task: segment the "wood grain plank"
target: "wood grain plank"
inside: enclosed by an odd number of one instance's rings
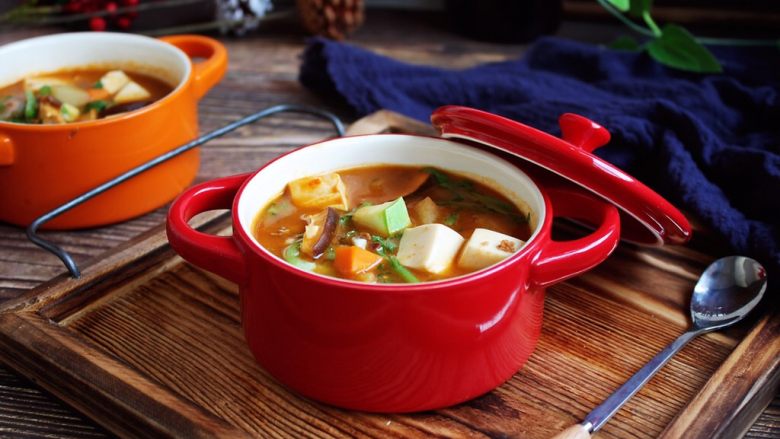
[[[544,330],[536,353],[518,375],[491,394],[421,420],[420,416],[396,415],[391,417],[343,411],[306,401],[286,390],[255,363],[244,344],[240,326],[236,286],[182,263],[134,289],[124,291],[122,297],[68,321],[70,328],[188,399],[251,434],[296,436],[301,434],[347,436],[356,434],[382,437],[388,432],[377,427],[391,419],[395,432],[407,436],[432,433],[450,436],[463,434],[508,435],[522,433],[522,437],[545,437],[588,411],[684,328],[634,309],[588,288],[588,283],[563,285],[551,289]],[[672,362],[630,407],[603,430],[605,437],[655,437],[687,402],[730,351],[732,344],[705,337],[695,341]],[[241,405],[240,414],[229,409]],[[637,340],[636,333],[648,334]]]
[[[760,412],[777,393],[780,382],[780,314],[774,313],[763,317],[746,338],[728,358],[721,368],[714,373],[700,393],[692,400],[688,406],[662,433],[662,438],[681,438],[707,434],[714,438],[729,438],[743,436]],[[723,388],[728,388],[729,392],[723,392]]]
[[[73,412],[71,408],[60,402],[53,399],[51,395],[35,387],[30,382],[7,370],[4,366],[0,365],[0,428],[0,437],[44,437],[102,439],[110,437],[108,432],[90,422],[84,417]]]
[[[544,333],[537,354],[549,348],[558,354],[531,361],[521,374],[494,392],[448,411],[386,416],[348,413],[298,400],[278,389],[270,395],[283,406],[262,405],[263,394],[252,395],[271,424],[257,427],[258,417],[254,413],[241,429],[258,429],[271,436],[301,436],[313,433],[337,436],[470,436],[479,437],[528,436],[540,431],[555,431],[549,424],[507,424],[498,418],[549,419],[562,426],[585,413],[591,404],[615,387],[641,363],[641,358],[623,358],[629,352],[646,359],[685,325],[683,290],[712,256],[722,255],[724,245],[717,237],[698,232],[685,248],[636,251],[629,246],[620,246],[617,257],[632,268],[619,281],[620,288],[592,288],[606,277],[594,272],[569,284],[570,290],[551,290]],[[281,23],[241,39],[223,39],[232,57],[228,76],[200,102],[200,132],[209,131],[259,109],[283,102],[326,106],[349,118],[344,109],[304,91],[297,83],[298,54],[304,41],[289,23]],[[524,47],[474,42],[450,33],[440,18],[428,20],[410,13],[369,16],[368,24],[354,35],[351,42],[406,61],[460,68],[517,57]],[[307,116],[279,115],[242,129],[203,147],[198,181],[253,170],[285,150],[332,135],[329,124]],[[649,431],[658,431],[658,423],[643,417],[667,419],[676,407],[681,408],[690,390],[679,394],[678,384],[687,389],[703,385],[707,372],[696,369],[701,355],[715,364],[744,332],[730,332],[726,335],[707,337],[688,347],[664,375],[659,375],[635,407],[627,407],[603,437],[650,437],[651,433],[638,431],[636,425],[649,425]],[[569,316],[580,306],[566,297],[584,291],[598,295],[612,307],[634,306],[660,332],[644,343],[625,336],[612,357],[599,350],[599,362],[605,362],[584,379],[576,374],[592,366],[585,356],[575,365],[567,364],[563,351],[573,345],[589,346],[601,336],[611,337],[614,331],[610,324],[598,326],[591,322],[562,331],[549,323],[559,311]],[[58,260],[29,243],[20,228],[0,224],[0,302],[17,298],[13,307],[33,305],[28,290],[64,271]],[[146,232],[164,222],[165,208],[119,225],[75,232],[45,232],[65,247],[87,268],[99,263],[122,242],[140,243],[150,235]],[[121,288],[84,289],[70,301],[49,290],[47,313],[66,325],[92,321],[107,325],[112,319],[99,320],[95,317],[132,296],[153,293],[144,282],[131,283]],[[235,326],[235,301],[232,283],[196,271],[192,281],[182,278],[183,284],[159,286],[173,289],[205,318],[215,315],[221,329]],[[9,412],[0,419],[0,437],[12,431],[15,437],[40,437],[56,435],[60,420],[26,412]],[[610,41],[623,30],[601,24],[580,23],[576,26],[564,25],[559,34],[587,41]],[[749,435],[780,436],[780,412],[776,408],[766,413]],[[183,383],[176,390],[166,384],[166,391],[191,402],[189,395],[210,387]],[[52,30],[28,29],[0,34],[0,44]],[[312,427],[274,421],[277,416],[295,416],[300,411],[316,425]],[[591,393],[578,405],[561,396],[556,387],[577,394],[583,384]],[[233,328],[224,330],[232,344],[227,347],[238,352],[241,346]],[[0,413],[15,399],[0,388]],[[505,402],[512,394],[531,388],[523,401]],[[44,383],[51,373],[26,365]],[[22,411],[35,408],[38,402],[18,399]],[[649,266],[663,274],[661,282],[640,268]],[[193,295],[204,284],[212,293],[207,296]],[[168,274],[175,263],[150,277],[156,279]],[[242,373],[255,370],[256,366],[244,359]],[[539,408],[543,403],[557,407],[552,415]],[[673,286],[671,293],[654,290],[670,282]],[[543,377],[549,367],[558,374],[554,380]],[[644,292],[640,299],[624,297],[636,290]],[[127,279],[140,279],[140,273],[126,272]],[[221,401],[236,397],[223,389]],[[174,371],[157,371],[159,377],[173,376]],[[608,371],[605,367],[623,367],[622,372]],[[680,384],[673,379],[680,372],[684,378]],[[121,351],[110,342],[105,335],[105,345]],[[227,412],[229,405],[212,411]],[[570,324],[567,319],[554,325]],[[669,397],[671,406],[662,406]],[[11,388],[31,388],[20,384]],[[339,423],[331,418],[347,419]]]
[[[116,433],[131,437],[169,437],[179,435],[191,437],[235,437],[241,435],[238,431],[168,393],[161,387],[114,359],[84,345],[61,327],[34,314],[26,313],[2,313],[0,317],[0,345],[8,355],[6,359],[9,365],[42,383],[48,390],[62,398],[69,404],[100,418],[105,426]],[[198,428],[193,428],[193,420],[197,420]]]

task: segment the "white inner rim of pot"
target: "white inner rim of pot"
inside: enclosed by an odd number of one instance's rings
[[[178,48],[153,38],[138,35],[115,33],[81,32],[60,34],[27,39],[0,47],[0,87],[8,86],[26,77],[66,70],[93,68],[122,69],[149,75],[164,81],[178,90],[191,73],[191,65],[188,57]]]

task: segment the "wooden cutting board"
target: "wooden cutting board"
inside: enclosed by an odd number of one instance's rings
[[[168,246],[162,226],[113,251],[84,270],[81,280],[60,276],[0,308],[0,344],[12,366],[110,430],[124,436],[234,437],[461,436],[547,438],[583,417],[687,326],[687,298],[701,270],[724,250],[711,235],[699,228],[692,243],[684,247],[643,248],[623,243],[609,259],[594,270],[548,290],[542,336],[529,362],[512,379],[486,395],[448,409],[412,414],[373,414],[343,410],[307,400],[286,389],[255,363],[241,335],[237,286],[183,262]],[[774,396],[780,375],[780,317],[765,308],[750,321],[726,333],[709,334],[695,340],[679,354],[603,428],[597,437],[636,438],[667,437],[702,438],[739,436]],[[430,133],[430,127],[385,111],[357,121],[349,133],[403,132]],[[228,215],[212,213],[199,216],[197,222],[204,232],[230,234]]]

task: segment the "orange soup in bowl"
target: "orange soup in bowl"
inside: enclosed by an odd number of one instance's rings
[[[264,208],[254,222],[254,237],[270,252],[299,268],[325,275],[372,283],[413,283],[451,278],[484,268],[510,256],[521,248],[531,235],[528,212],[523,212],[507,198],[484,184],[437,168],[389,165],[353,168],[299,179],[289,183],[283,193]]]
[[[172,91],[172,87],[163,81],[148,75],[117,69],[86,68],[82,69],[66,70],[27,77],[13,84],[0,88],[0,121],[34,124],[60,124],[93,120],[142,108],[160,99]]]

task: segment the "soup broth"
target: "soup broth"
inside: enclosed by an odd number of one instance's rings
[[[77,70],[66,70],[28,77],[8,86],[0,88],[0,121],[34,124],[59,124],[94,120],[141,108],[162,98],[172,91],[172,87],[165,82],[154,77],[138,73],[120,70],[96,69],[81,69]]]
[[[382,165],[349,169],[330,174],[300,179],[288,184],[283,193],[266,206],[257,216],[253,225],[253,234],[260,244],[274,254],[303,269],[330,276],[374,283],[405,283],[431,281],[460,276],[496,263],[518,251],[531,234],[530,212],[522,210],[499,192],[474,180],[434,168]]]

